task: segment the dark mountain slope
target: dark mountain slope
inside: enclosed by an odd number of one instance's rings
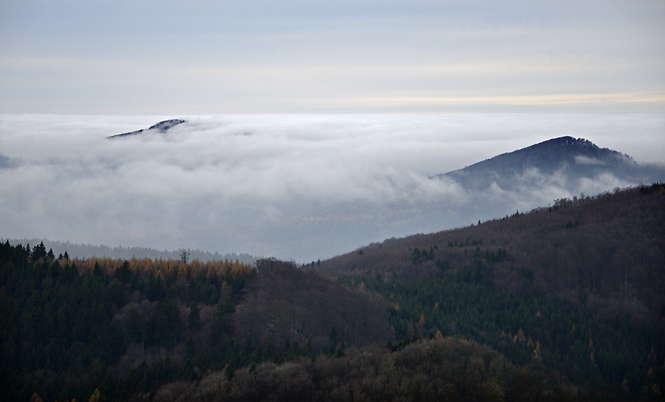
[[[399,239],[391,239],[321,262],[320,270],[337,275],[380,274],[387,278],[397,277],[404,278],[423,277],[442,269],[451,275],[479,261],[488,266],[495,288],[513,291],[521,291],[532,287],[549,295],[557,295],[604,317],[629,314],[634,322],[656,324],[665,307],[665,187],[660,184],[603,194],[592,198],[559,199],[552,208],[541,208],[526,214],[518,213],[512,216],[468,227],[425,235],[421,234]]]
[[[278,345],[282,345],[286,342],[296,342],[303,346],[310,342],[313,348],[318,351],[328,342],[331,332],[335,331],[339,341],[348,344],[367,344],[375,342],[383,344],[392,338],[385,308],[380,300],[371,299],[369,295],[351,291],[336,283],[328,280],[312,270],[300,270],[291,263],[274,260],[258,260],[256,278],[247,288],[247,293],[240,302],[233,317],[237,335],[241,338],[250,337],[263,347],[272,339]]]
[[[175,126],[186,122],[185,120],[177,119],[168,120],[162,121],[151,126],[147,129],[141,129],[136,131],[125,133],[109,136],[106,138],[112,139],[150,133],[153,134],[163,134]]]
[[[648,183],[662,180],[665,169],[657,166],[637,164],[630,156],[605,148],[601,148],[589,141],[582,138],[576,139],[568,136],[553,139],[512,152],[503,154],[467,167],[444,174],[436,177],[446,177],[456,181],[466,188],[476,190],[486,188],[494,182],[504,189],[517,187],[522,184],[520,178],[535,169],[541,174],[546,175],[563,174],[568,181],[582,178],[592,178],[601,174],[613,174],[616,178],[636,183]]]

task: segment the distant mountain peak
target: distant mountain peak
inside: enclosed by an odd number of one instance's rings
[[[483,188],[495,182],[502,187],[509,187],[515,183],[515,179],[529,170],[535,169],[544,174],[552,174],[556,172],[565,171],[567,176],[571,178],[587,177],[591,178],[604,172],[608,172],[623,177],[643,176],[643,172],[633,172],[633,168],[637,168],[637,163],[628,155],[606,148],[600,148],[588,139],[565,136],[548,140],[511,152],[502,154],[466,167],[440,175],[454,179],[467,188]]]
[[[583,138],[576,138],[569,136],[563,136],[565,137],[560,137],[544,141],[545,142],[533,145],[537,146],[550,143],[562,146],[580,147],[584,147],[599,148],[595,144],[590,141]]]
[[[573,162],[575,158],[580,156],[588,158],[595,158],[603,161],[616,163],[633,162],[632,157],[607,148],[600,148],[592,142],[583,138],[576,138],[568,136],[564,136],[544,141],[540,143],[508,153],[502,154],[488,160],[517,159],[534,162],[551,161],[558,159],[561,161]],[[480,165],[488,161],[484,161],[471,166]]]
[[[163,134],[175,126],[186,122],[186,120],[178,119],[171,119],[162,121],[151,126],[147,129],[141,129],[136,131],[130,132],[109,136],[106,138],[110,139],[129,136],[137,135],[145,133],[154,133]]]

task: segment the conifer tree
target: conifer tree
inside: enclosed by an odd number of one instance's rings
[[[191,329],[200,329],[201,327],[200,316],[200,310],[198,306],[198,303],[194,302],[193,301],[190,307],[190,311],[188,317],[188,327]]]

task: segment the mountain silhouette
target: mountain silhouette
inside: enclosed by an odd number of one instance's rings
[[[130,132],[109,136],[106,138],[111,139],[137,135],[149,133],[161,134],[165,133],[173,127],[180,124],[187,122],[181,119],[171,119],[169,120],[162,121],[151,126],[147,129],[141,129],[136,131]]]
[[[585,178],[593,178],[603,174],[612,174],[615,178],[638,184],[649,183],[663,179],[664,168],[653,165],[639,164],[630,157],[617,151],[599,147],[586,139],[567,136],[549,140],[518,150],[500,155],[451,172],[436,176],[440,178],[445,177],[454,180],[468,190],[477,190],[486,188],[495,183],[503,189],[511,189],[527,180],[536,178],[540,175],[560,175],[569,182]]]

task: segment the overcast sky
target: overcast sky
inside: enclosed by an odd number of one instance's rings
[[[285,1],[60,0],[1,0],[0,5],[0,113],[111,114],[159,114],[437,112],[471,111],[476,112],[664,112],[665,108],[665,6],[664,0],[600,1],[393,1],[389,0]]]

